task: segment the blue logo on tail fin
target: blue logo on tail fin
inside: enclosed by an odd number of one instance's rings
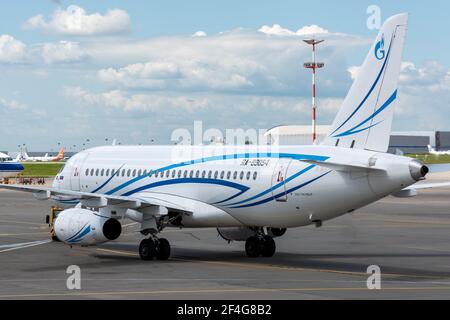
[[[380,60],[384,59],[385,55],[384,44],[385,42],[384,35],[383,33],[381,40],[378,42],[376,44],[374,53],[376,58],[379,60]]]

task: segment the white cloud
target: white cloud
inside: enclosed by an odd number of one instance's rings
[[[275,24],[271,26],[263,25],[258,31],[265,34],[269,35],[280,36],[301,36],[319,34],[328,34],[329,31],[319,26],[315,25],[305,26],[295,31],[290,30],[282,27],[278,24]]]
[[[172,61],[157,61],[144,63],[132,64],[122,68],[116,69],[113,68],[103,69],[98,72],[98,77],[100,80],[113,85],[130,88],[169,89],[209,89],[226,90],[241,89],[253,86],[253,83],[247,78],[248,72],[256,71],[259,66],[245,61],[234,61],[234,66],[230,66],[227,62],[218,60],[198,61],[186,60],[181,57]]]
[[[398,86],[399,91],[398,98],[398,104],[395,111],[397,116],[394,119],[394,127],[400,128],[406,130],[412,126],[420,130],[447,130],[449,113],[448,108],[450,104],[450,69],[447,67],[435,61],[428,61],[422,66],[418,66],[412,62],[404,61],[401,66],[399,81]],[[352,79],[356,77],[360,68],[359,66],[352,66],[347,69]]]
[[[77,42],[63,41],[58,42],[60,43],[47,43],[43,45],[42,50],[42,58],[46,64],[63,63],[67,63],[78,62],[83,60],[87,58],[87,54],[83,50]]]
[[[152,94],[129,94],[126,92],[119,90],[114,90],[98,93],[91,93],[79,87],[67,87],[64,91],[64,95],[70,98],[74,98],[79,102],[86,105],[102,106],[110,108],[120,109],[124,111],[153,111],[170,110],[187,111],[192,112],[196,110],[206,108],[209,104],[209,100],[206,98],[194,99],[189,97]]]
[[[8,109],[15,110],[25,110],[29,107],[26,104],[19,102],[15,100],[11,100],[0,97],[0,105]]]
[[[66,35],[77,36],[86,36],[112,34],[120,33],[129,31],[131,27],[130,17],[126,11],[118,9],[109,10],[103,15],[99,13],[87,14],[85,10],[78,6],[72,5],[65,10],[58,8],[52,15],[51,19],[46,20],[43,15],[37,15],[30,18],[24,25],[24,29],[40,29],[49,32]]]
[[[193,37],[205,37],[208,35],[203,31],[199,31],[195,32],[192,36]]]
[[[98,79],[114,88],[123,89],[181,90],[230,92],[271,94],[298,94],[309,93],[310,75],[307,71],[293,67],[310,57],[310,50],[307,45],[301,46],[295,37],[273,37],[268,40],[263,34],[246,30],[235,30],[230,32],[207,37],[201,40],[190,37],[164,37],[135,42],[91,44],[86,49],[91,60],[104,64],[118,66],[103,68],[97,73]],[[320,52],[321,59],[327,62],[327,71],[329,79],[320,82],[322,94],[330,94],[349,84],[349,80],[342,80],[337,70],[341,71],[346,59],[343,47],[367,45],[366,39],[344,36],[335,37],[331,34],[324,49]]]
[[[347,68],[347,72],[349,73],[352,80],[355,80],[358,75],[359,71],[361,67],[362,66],[351,66]]]
[[[27,51],[27,46],[22,42],[9,35],[0,35],[0,63],[19,63],[24,61],[26,57]]]
[[[304,35],[323,34],[328,34],[329,32],[329,31],[319,26],[313,24],[313,25],[303,27],[298,30],[297,30],[296,34],[301,36]]]

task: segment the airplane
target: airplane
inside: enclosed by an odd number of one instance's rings
[[[0,152],[0,179],[2,179],[16,176],[21,172],[25,169],[24,168],[23,165],[18,162],[16,158],[14,161],[11,157],[6,154]]]
[[[48,153],[47,153],[42,157],[29,157],[26,151],[22,151],[20,154],[20,160],[26,162],[56,162],[61,161],[65,159],[64,155],[65,151],[63,146],[57,155],[58,156],[53,157],[48,155]]]
[[[430,145],[426,146],[428,147],[429,154],[436,155],[450,155],[450,150],[442,151],[437,151]]]
[[[448,186],[449,182],[413,185],[424,179],[430,169],[415,159],[387,153],[392,121],[397,98],[397,88],[408,15],[400,14],[390,18],[384,23],[334,121],[329,134],[321,145],[291,146],[276,145],[136,146],[104,146],[85,150],[73,156],[55,178],[52,187],[4,186],[0,187],[32,193],[39,200],[51,199],[65,208],[58,216],[54,225],[56,236],[67,245],[91,246],[118,239],[122,232],[121,220],[128,219],[137,222],[144,237],[139,246],[139,254],[142,260],[168,260],[171,250],[169,241],[158,236],[166,227],[217,228],[219,235],[228,241],[245,241],[245,253],[250,258],[274,256],[276,249],[274,238],[282,236],[288,228],[312,225],[319,227],[326,221],[354,211],[389,195],[408,197],[416,195],[418,189]]]

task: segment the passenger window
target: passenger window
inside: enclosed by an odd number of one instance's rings
[[[219,175],[218,171],[215,171],[214,175],[214,179],[217,179],[218,177],[218,173]]]
[[[88,176],[89,172],[89,169],[86,169],[85,174],[85,176]]]
[[[147,176],[147,171],[145,168],[142,173],[143,176]]]
[[[253,174],[253,180],[256,180],[257,178],[257,174],[256,170]]]
[[[153,170],[150,170],[149,175],[149,177],[152,177],[153,175]]]
[[[90,176],[94,176],[94,169],[91,169],[90,174]]]
[[[110,172],[110,171],[108,168],[106,171],[106,176],[109,176]]]
[[[98,176],[99,176],[99,171],[101,170],[97,169],[96,168],[96,172],[95,175]]]
[[[178,178],[181,178],[182,172],[180,169],[178,172]]]
[[[190,172],[190,178],[193,178],[194,174],[194,172],[192,169]]]
[[[158,178],[159,174],[158,170],[155,170],[155,178]]]
[[[142,171],[143,170],[139,169],[137,174],[139,178],[141,176],[142,172]]]
[[[197,169],[195,177],[198,178],[199,178],[200,174],[200,171],[198,170]]]
[[[206,176],[206,172],[204,169],[202,172],[202,178],[205,178]]]
[[[172,178],[175,178],[176,174],[176,170],[172,170]]]
[[[212,175],[212,171],[209,171],[208,174],[208,178],[211,179]]]
[[[236,170],[233,174],[233,179],[236,180],[237,178],[237,176],[238,174]]]
[[[185,178],[187,178],[188,173],[187,170],[185,170],[183,176]]]
[[[166,178],[169,178],[170,174],[170,170],[167,170],[166,173]]]
[[[104,171],[106,170],[102,169],[101,172],[100,176],[101,174],[102,178],[104,175]]]
[[[249,180],[251,176],[251,172],[249,171],[248,170],[246,177],[247,180]]]
[[[244,172],[242,171],[241,170],[240,176],[240,180],[243,180],[244,176]]]
[[[221,170],[220,179],[223,179],[225,174],[225,173],[226,172],[222,171]]]
[[[131,175],[131,169],[128,169],[127,173],[127,177],[130,177]]]
[[[227,174],[227,179],[229,180],[231,177],[231,171],[228,171]]]

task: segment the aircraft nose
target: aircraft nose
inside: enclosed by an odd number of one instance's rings
[[[413,160],[409,163],[409,167],[410,173],[413,179],[417,181],[422,180],[426,175],[429,171],[429,168],[421,163],[421,162],[417,160]]]

